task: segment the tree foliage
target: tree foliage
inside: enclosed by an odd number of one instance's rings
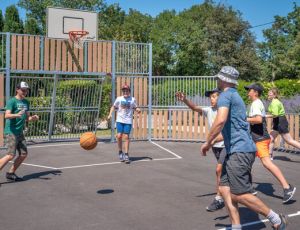
[[[5,13],[5,19],[3,27],[3,31],[5,32],[18,33],[23,33],[23,23],[21,19],[20,18],[18,10],[16,6],[14,5],[10,5],[12,6],[7,7]]]

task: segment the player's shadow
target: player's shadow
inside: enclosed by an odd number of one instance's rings
[[[253,183],[257,185],[255,189],[255,190],[260,192],[268,196],[274,197],[275,198],[282,199],[282,196],[279,196],[274,194],[275,190],[273,187],[274,186],[270,183],[263,183],[255,182]]]
[[[149,160],[153,160],[153,158],[145,156],[143,157],[130,157],[130,161],[132,162],[136,161]]]
[[[287,161],[287,162],[300,163],[300,161],[291,160],[289,157],[283,156],[276,156],[275,155],[274,160]]]
[[[195,197],[203,197],[210,196],[214,196],[217,194],[215,193],[209,193],[205,194],[198,195]]]
[[[100,189],[102,190],[98,190],[97,193],[98,194],[109,194],[114,192],[114,190],[112,189]]]
[[[55,175],[53,176],[61,175],[62,171],[58,170],[51,170],[47,171],[40,172],[29,174],[24,176],[23,179],[25,181],[33,179],[36,179],[49,180],[53,178],[46,176],[49,175]]]
[[[265,229],[266,227],[266,225],[262,222],[260,221],[259,216],[258,214],[245,207],[239,207],[239,211],[241,223],[243,225],[247,225],[245,226],[243,226],[243,230],[251,230],[255,229],[256,230]],[[230,224],[226,224],[216,223],[215,226],[217,228],[228,228],[232,226]],[[225,216],[221,216],[214,219],[217,220],[223,220],[228,218],[229,221],[229,216],[227,215]],[[246,224],[251,222],[251,223],[256,222],[258,222],[257,223],[250,225],[246,226],[248,225]]]

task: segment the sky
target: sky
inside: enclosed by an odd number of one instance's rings
[[[260,42],[264,40],[262,31],[266,29],[271,27],[271,24],[266,25],[262,26],[257,26],[264,24],[269,23],[274,21],[274,16],[277,15],[281,16],[285,16],[293,10],[293,4],[295,1],[299,7],[300,3],[300,0],[214,0],[214,2],[218,3],[220,2],[228,6],[232,6],[236,10],[240,11],[244,20],[249,22],[251,26],[255,26],[250,30],[255,34],[256,40]],[[139,11],[144,14],[148,14],[154,17],[164,10],[175,10],[178,12],[189,8],[193,5],[200,4],[204,2],[204,0],[105,0],[105,2],[109,4],[118,3],[127,13],[130,8],[135,9]],[[12,4],[16,4],[19,0],[0,0],[0,9],[4,12],[6,7]],[[23,9],[19,9],[20,11],[21,18],[24,19],[26,13]]]

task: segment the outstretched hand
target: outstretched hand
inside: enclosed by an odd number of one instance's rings
[[[209,150],[211,146],[206,142],[201,146],[200,151],[203,156],[206,156],[208,151],[209,151]]]
[[[184,101],[186,99],[186,95],[182,92],[176,92],[175,95],[177,99],[177,100]]]

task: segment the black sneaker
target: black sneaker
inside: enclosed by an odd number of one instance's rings
[[[124,156],[125,163],[128,164],[130,163],[130,159],[128,154],[125,153]]]
[[[19,177],[14,173],[11,173],[7,172],[6,175],[6,179],[9,181],[17,181],[15,182],[19,181],[23,181],[23,178]]]
[[[214,198],[213,202],[207,207],[206,208],[207,211],[212,212],[216,211],[223,208],[225,205],[223,200],[218,200]]]
[[[121,162],[124,162],[125,161],[123,152],[121,151],[119,151],[119,158]]]
[[[287,219],[285,215],[281,214],[279,214],[279,216],[281,220],[281,224],[279,226],[275,227],[273,225],[273,229],[276,230],[286,230],[287,228]]]
[[[296,187],[295,187],[291,185],[290,185],[289,189],[284,189],[283,202],[283,203],[287,203],[290,199],[291,200],[296,191]]]

